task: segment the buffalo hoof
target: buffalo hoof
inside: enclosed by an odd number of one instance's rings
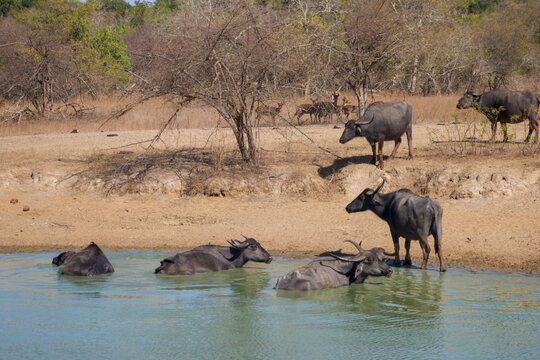
[[[446,272],[446,269],[443,267],[441,267],[440,270],[440,272]]]
[[[377,165],[376,167],[381,170],[385,169],[384,168],[384,165]]]
[[[412,261],[410,259],[408,260],[404,260],[403,265],[406,266],[410,266],[412,265]]]
[[[393,263],[394,266],[399,267],[402,265],[402,261],[398,260],[399,261],[394,260]]]

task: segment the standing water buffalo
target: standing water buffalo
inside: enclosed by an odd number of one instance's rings
[[[402,135],[406,132],[409,150],[409,159],[413,159],[412,148],[412,105],[399,100],[386,103],[384,102],[375,102],[369,105],[364,114],[358,121],[351,120],[346,123],[343,133],[339,140],[340,144],[344,144],[355,137],[365,137],[371,146],[373,155],[372,161],[373,165],[377,163],[376,150],[376,144],[378,141],[379,166],[382,170],[384,166],[382,153],[384,141],[395,140],[395,145],[389,159],[393,159],[401,142]]]
[[[351,240],[344,240],[353,244],[359,251],[357,255],[342,254],[339,252],[328,252],[320,255],[325,256],[333,257],[334,259],[312,261],[303,267],[293,271],[279,278],[274,287],[275,289],[292,290],[314,290],[326,288],[333,288],[355,284],[363,283],[368,276],[386,276],[390,277],[392,270],[386,263],[386,256],[392,256],[395,254],[388,254],[381,248],[373,248],[369,250],[362,249],[361,245],[355,243]]]
[[[190,275],[195,273],[212,272],[237,268],[240,268],[249,261],[270,263],[272,259],[269,253],[253,238],[248,238],[244,236],[246,240],[244,241],[233,240],[229,241],[230,247],[213,245],[206,245],[200,246],[188,251],[178,254],[173,257],[162,260],[160,266],[155,269],[155,273],[171,275]]]
[[[508,142],[507,128],[506,123],[519,123],[527,119],[529,120],[529,132],[524,142],[528,142],[534,129],[536,136],[535,142],[538,142],[539,126],[537,120],[538,109],[540,102],[540,96],[528,90],[522,91],[509,91],[501,89],[497,89],[477,95],[467,91],[458,102],[456,107],[459,109],[473,108],[486,116],[491,123],[492,133],[491,142],[495,139],[496,134],[497,122],[500,122],[504,135],[504,142]]]
[[[404,237],[406,250],[405,265],[411,265],[410,252],[410,240],[419,240],[423,255],[422,269],[426,269],[429,255],[431,250],[427,240],[429,234],[434,236],[434,248],[439,258],[441,272],[445,271],[442,259],[442,209],[437,201],[432,200],[427,197],[419,197],[406,188],[386,194],[378,194],[385,183],[384,179],[375,191],[367,188],[345,208],[348,213],[359,212],[370,210],[388,223],[394,244],[395,252],[395,265],[401,264],[399,253],[399,237]]]
[[[77,253],[70,251],[60,253],[57,257],[53,258],[52,263],[58,266],[63,266],[61,274],[65,275],[82,276],[94,276],[114,272],[114,268],[102,251],[93,241],[85,248]]]

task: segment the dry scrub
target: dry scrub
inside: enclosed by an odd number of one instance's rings
[[[169,151],[149,151],[137,154],[129,151],[122,151],[112,154],[94,155],[86,159],[87,169],[78,174],[74,187],[80,190],[99,190],[107,194],[131,194],[168,193],[191,196],[195,195],[216,196],[253,195],[275,195],[279,194],[298,195],[325,195],[331,190],[332,182],[321,179],[311,171],[299,166],[292,170],[284,166],[283,157],[266,156],[262,166],[250,166],[241,161],[236,153],[219,148],[210,150],[188,149]],[[288,159],[293,162],[300,160],[296,155]]]

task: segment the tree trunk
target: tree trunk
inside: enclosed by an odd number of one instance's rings
[[[359,85],[361,86],[356,87],[353,89],[355,93],[358,103],[359,114],[359,118],[364,115],[365,110],[367,107],[367,99],[368,91],[367,86],[365,81],[364,81]]]
[[[417,83],[418,69],[418,61],[419,61],[418,57],[418,53],[416,53],[414,58],[413,67],[413,71],[411,79],[411,81],[409,89],[410,94],[413,94],[413,96],[416,92]]]

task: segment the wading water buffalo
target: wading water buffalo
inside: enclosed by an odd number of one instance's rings
[[[393,159],[401,143],[401,137],[406,132],[409,150],[409,159],[413,158],[412,149],[412,105],[399,100],[389,102],[375,102],[369,105],[364,114],[359,120],[351,120],[346,123],[343,133],[339,140],[342,145],[356,137],[365,137],[368,142],[371,146],[373,155],[372,161],[373,165],[377,163],[376,148],[376,144],[378,141],[379,166],[382,170],[384,166],[382,153],[384,141],[394,140],[395,145],[389,159]]]
[[[359,212],[370,210],[388,223],[394,244],[395,252],[395,265],[401,264],[399,253],[399,237],[404,237],[406,250],[405,265],[411,265],[410,252],[410,240],[419,240],[423,255],[422,269],[426,269],[429,255],[431,250],[427,240],[429,234],[434,236],[434,248],[439,258],[441,272],[445,271],[442,259],[442,209],[437,201],[432,200],[427,197],[421,197],[416,195],[408,189],[403,189],[386,194],[379,193],[385,182],[384,179],[375,191],[367,188],[345,208],[348,213]]]
[[[466,92],[458,102],[457,107],[459,109],[473,108],[486,116],[491,123],[492,133],[491,142],[495,139],[496,134],[497,122],[500,122],[504,135],[504,142],[508,141],[507,128],[506,123],[519,123],[527,119],[529,120],[529,132],[524,142],[528,142],[534,129],[536,137],[535,142],[538,142],[539,126],[537,121],[538,109],[540,102],[540,96],[528,90],[522,91],[509,91],[501,89],[497,89],[480,94],[474,94],[471,92]]]
[[[393,270],[386,264],[387,256],[392,256],[395,254],[388,254],[381,248],[373,248],[369,250],[362,249],[361,245],[357,244],[350,240],[344,240],[353,244],[359,251],[357,255],[342,254],[341,252],[328,252],[320,255],[323,256],[333,257],[334,259],[319,260],[313,261],[301,268],[293,271],[279,278],[274,287],[275,289],[292,290],[314,290],[326,288],[333,288],[355,284],[363,283],[368,276],[390,276]]]
[[[52,263],[58,266],[63,266],[60,274],[78,276],[94,276],[102,274],[114,272],[114,268],[102,251],[93,241],[86,248],[78,252],[69,251],[60,253],[57,257],[53,258]]]
[[[272,259],[270,255],[255,239],[245,237],[245,241],[232,240],[228,241],[231,247],[212,245],[204,245],[182,253],[177,254],[173,257],[162,260],[160,266],[155,269],[155,273],[171,275],[188,275],[196,273],[211,272],[239,268],[249,261],[270,263]]]

